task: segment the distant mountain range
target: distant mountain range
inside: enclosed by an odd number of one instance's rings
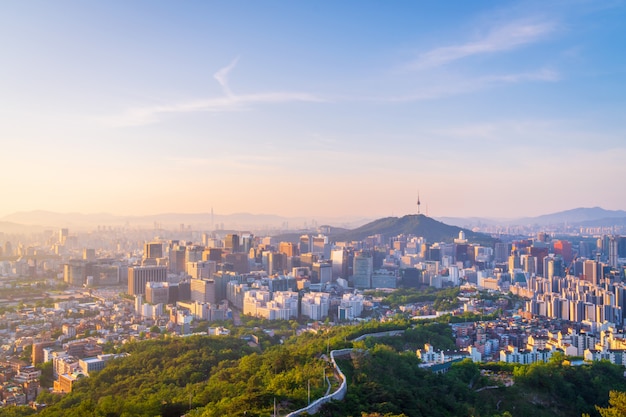
[[[439,220],[445,223],[469,228],[481,225],[515,225],[519,226],[530,225],[544,226],[553,225],[564,225],[593,227],[617,225],[622,225],[626,224],[626,211],[622,210],[608,210],[598,207],[591,208],[579,208],[533,217],[528,217],[512,219],[495,219],[474,217],[470,218],[446,217],[440,217]]]
[[[227,229],[237,231],[261,231],[275,234],[291,230],[295,237],[299,231],[315,230],[318,225],[331,225],[339,237],[354,239],[353,236],[367,236],[373,234],[381,227],[384,231],[388,226],[391,230],[380,234],[395,233],[410,233],[415,228],[427,230],[426,219],[434,220],[425,216],[411,215],[400,218],[391,217],[375,220],[356,217],[320,217],[314,218],[290,217],[262,214],[238,213],[226,215],[206,213],[169,213],[141,216],[120,216],[103,213],[88,214],[74,213],[60,213],[45,211],[32,211],[10,214],[0,219],[0,232],[9,233],[33,233],[66,227],[72,230],[92,230],[99,226],[146,228],[179,229],[181,225],[197,230]],[[507,219],[440,217],[436,220],[445,226],[456,227],[455,232],[451,229],[444,234],[458,235],[459,228],[466,228],[466,237],[471,238],[471,228],[493,225],[511,226],[518,225],[534,225],[538,226],[561,225],[592,227],[619,225],[626,226],[626,210],[606,210],[599,207],[592,208],[580,208],[534,217]]]
[[[48,229],[68,228],[72,230],[94,230],[97,226],[118,227],[178,229],[183,225],[194,230],[205,230],[226,229],[238,231],[259,230],[309,229],[324,224],[330,224],[347,228],[353,228],[361,225],[370,220],[356,217],[317,217],[313,218],[297,217],[285,217],[276,215],[241,213],[236,213],[227,215],[206,213],[168,213],[140,216],[121,216],[104,213],[85,214],[79,213],[61,213],[46,211],[15,212],[0,219],[0,232],[11,233],[29,233],[38,232]]]

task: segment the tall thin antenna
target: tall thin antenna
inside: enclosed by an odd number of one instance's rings
[[[417,213],[419,216],[420,212],[420,207],[421,203],[419,195],[419,191],[418,189],[417,204]]]

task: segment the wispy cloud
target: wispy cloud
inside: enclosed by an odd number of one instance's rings
[[[221,69],[214,74],[214,77],[222,87],[224,92],[227,96],[232,97],[233,95],[228,83],[228,76],[230,72],[234,69],[238,62],[239,57],[237,57],[227,66]]]
[[[492,28],[487,34],[478,39],[455,45],[439,47],[421,54],[417,59],[409,65],[409,69],[421,69],[437,67],[471,56],[511,50],[543,39],[556,29],[556,23],[549,21],[536,22],[528,21],[517,21]]]
[[[324,102],[322,98],[313,94],[302,92],[270,92],[235,95],[230,88],[228,76],[238,63],[238,57],[227,66],[217,71],[213,76],[221,86],[225,96],[187,101],[163,105],[130,108],[123,115],[107,120],[116,126],[136,126],[157,123],[161,115],[176,113],[207,112],[221,112],[245,110],[250,106],[256,104],[275,104],[291,102]]]
[[[558,81],[562,78],[556,70],[545,68],[540,70],[532,72],[519,73],[513,74],[497,75],[483,78],[485,82],[495,82],[516,83],[526,81],[540,81],[553,82]]]
[[[555,70],[548,68],[543,68],[536,71],[502,74],[489,75],[480,77],[464,77],[452,80],[442,81],[431,83],[414,93],[405,95],[385,98],[384,101],[395,102],[400,102],[423,101],[434,100],[458,95],[471,93],[503,84],[513,84],[527,81],[546,82],[555,82],[561,79],[560,74]]]

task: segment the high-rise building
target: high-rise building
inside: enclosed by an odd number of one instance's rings
[[[164,266],[131,266],[128,270],[128,294],[130,295],[145,294],[145,287],[147,282],[166,282],[167,278],[167,268]]]
[[[169,254],[169,271],[178,274],[185,272],[186,265],[185,263],[186,255],[186,250],[184,246],[181,246],[176,245],[170,249]]]
[[[208,279],[212,277],[215,272],[217,272],[217,265],[215,261],[199,261],[195,262],[190,262],[187,266],[187,271],[188,275],[195,279]]]
[[[308,253],[312,251],[311,238],[309,235],[303,235],[300,237],[299,244],[299,250],[300,254],[303,254]]]
[[[202,303],[216,303],[216,285],[214,279],[191,279],[191,300],[196,301]]]
[[[213,261],[219,264],[222,260],[222,249],[220,248],[206,248],[203,253],[202,258],[202,260],[206,261],[208,260]]]
[[[297,256],[299,254],[298,247],[295,243],[291,242],[280,242],[279,247],[279,252],[289,257]]]
[[[349,276],[348,271],[348,256],[347,252],[345,248],[340,248],[332,251],[331,250],[332,271],[332,277],[334,281],[338,278],[346,278]]]
[[[270,275],[275,274],[283,274],[287,267],[287,256],[283,253],[278,253],[270,252],[268,255],[268,272]]]
[[[542,276],[544,275],[543,269],[544,259],[549,253],[549,249],[545,246],[536,246],[534,245],[530,247],[530,255],[536,258],[537,262],[537,267],[536,274]]]
[[[231,253],[227,254],[224,258],[224,264],[228,264],[232,265],[232,271],[233,271],[239,274],[242,274],[250,272],[250,265],[249,261],[248,254],[239,252],[240,253]]]
[[[308,293],[303,295],[301,302],[301,314],[313,320],[322,320],[328,315],[330,304],[330,295],[326,293],[321,293],[318,292],[314,293]]]
[[[596,285],[599,283],[598,272],[598,263],[593,260],[585,260],[583,267],[583,274],[582,279]]]
[[[569,264],[573,259],[573,254],[571,242],[563,240],[558,240],[554,242],[554,253],[562,256],[566,264]]]
[[[247,254],[254,246],[254,235],[250,233],[245,233],[241,235],[240,244],[240,252],[245,253]]]
[[[525,254],[521,255],[520,260],[521,266],[524,271],[525,272],[529,273],[530,276],[533,276],[537,274],[538,265],[537,267],[538,262],[537,258],[528,254]]]
[[[512,251],[511,255],[509,256],[508,263],[508,270],[511,271],[521,268],[521,260],[517,251]]]
[[[215,282],[215,288],[216,286],[215,294],[217,302],[219,302],[225,299],[227,294],[226,289],[229,281],[236,281],[242,284],[245,280],[245,276],[237,274],[233,272],[219,271],[213,275],[213,279]]]
[[[355,288],[371,288],[371,279],[373,271],[373,259],[370,253],[364,252],[359,253],[355,254],[353,262],[353,284]]]
[[[86,262],[79,260],[70,260],[69,263],[64,265],[64,274],[63,278],[66,283],[73,286],[81,286],[85,283],[86,275]]]
[[[151,259],[158,259],[163,257],[163,244],[160,242],[149,242],[144,245],[144,258]]]
[[[235,234],[227,234],[224,240],[224,245],[226,249],[230,250],[231,253],[236,253],[240,252],[240,250],[239,235]]]
[[[619,236],[610,236],[608,244],[608,263],[611,267],[616,268],[618,267],[619,248],[620,238]]]
[[[589,258],[593,257],[592,252],[592,247],[590,243],[586,241],[580,241],[579,243],[579,247],[578,254],[580,257]]]
[[[330,283],[332,280],[332,265],[328,262],[315,262],[312,267],[311,282],[314,283],[322,283],[320,284]]]
[[[205,249],[203,246],[199,245],[186,245],[185,260],[185,267],[186,269],[190,262],[196,262],[201,261],[203,257],[203,253]],[[186,270],[187,274],[189,272]]]
[[[317,262],[319,259],[318,255],[309,252],[307,253],[302,253],[300,256],[300,265],[304,267],[307,267],[312,268],[314,262]]]
[[[626,237],[621,236],[619,237],[618,250],[618,257],[621,258],[626,258]]]
[[[324,257],[326,251],[325,250],[326,246],[328,243],[328,238],[323,235],[319,235],[312,238],[312,247],[310,248],[310,252],[316,253],[319,257]]]
[[[165,282],[147,282],[146,285],[146,302],[153,304],[167,304],[169,300],[169,283]]]
[[[83,251],[83,260],[92,261],[94,261],[96,258],[96,254],[95,249],[88,248],[84,248]]]
[[[67,228],[63,228],[59,230],[59,240],[58,240],[61,245],[65,245],[66,242],[69,235],[69,231]]]
[[[10,241],[6,241],[4,247],[4,256],[5,256],[9,257],[13,255],[13,250],[12,245]]]
[[[545,257],[543,261],[543,277],[548,279],[552,279],[554,277],[563,277],[563,261],[560,255],[554,256]]]

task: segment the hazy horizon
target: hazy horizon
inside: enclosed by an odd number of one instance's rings
[[[619,188],[619,179],[626,177],[626,57],[619,39],[626,39],[626,2],[555,1],[422,3],[410,2],[200,2],[143,1],[127,2],[9,2],[0,16],[0,34],[9,41],[0,46],[5,63],[0,70],[0,162],[5,174],[0,216],[37,210],[125,216],[166,213],[264,213],[287,217],[355,217],[374,218],[414,214],[419,191],[421,212],[433,217],[515,218],[536,216],[581,207],[601,207],[608,210],[626,210],[626,195]]]

